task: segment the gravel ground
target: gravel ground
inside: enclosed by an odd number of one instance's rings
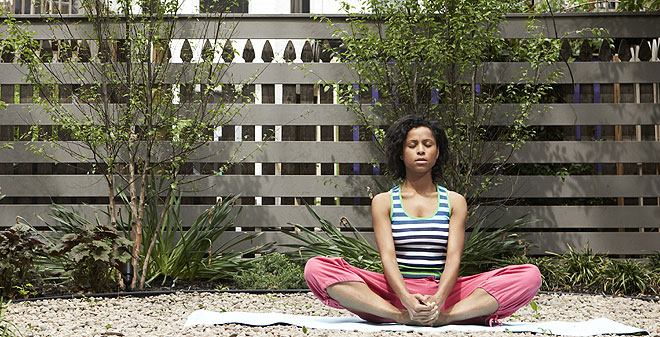
[[[187,316],[195,310],[269,312],[329,316],[349,316],[349,312],[335,309],[324,306],[309,293],[280,294],[214,293],[178,293],[140,298],[131,297],[98,299],[93,298],[60,300],[47,300],[13,303],[6,307],[5,318],[20,328],[21,336],[227,336],[235,337],[246,336],[416,336],[420,333],[381,332],[374,333],[309,329],[306,334],[298,327],[281,325],[265,327],[251,327],[232,324],[224,326],[183,328]],[[540,306],[536,313],[528,305],[517,312],[517,317],[505,319],[501,321],[542,321],[555,320],[576,321],[604,317],[649,331],[652,336],[660,336],[660,303],[656,301],[593,295],[555,294],[538,294],[534,301]],[[451,332],[425,335],[460,336],[477,336],[485,333],[467,333]],[[485,335],[511,337],[512,333],[491,333]],[[516,334],[512,336],[532,336],[532,334]]]

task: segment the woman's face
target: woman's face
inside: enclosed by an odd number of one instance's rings
[[[422,126],[412,129],[408,132],[403,147],[401,158],[403,161],[406,168],[406,173],[411,172],[424,173],[427,171],[431,171],[439,155],[439,153],[435,138],[432,132],[428,127]]]

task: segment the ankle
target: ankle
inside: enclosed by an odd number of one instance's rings
[[[443,326],[448,324],[451,323],[451,320],[449,316],[446,312],[442,311],[438,313],[438,317],[436,319],[433,323],[433,326]]]

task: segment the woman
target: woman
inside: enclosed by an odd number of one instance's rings
[[[312,292],[325,304],[337,308],[344,308],[371,322],[394,322],[412,325],[441,326],[451,323],[499,325],[497,319],[509,316],[532,300],[541,285],[541,277],[537,267],[533,265],[511,266],[472,276],[457,278],[464,243],[467,206],[464,196],[435,184],[441,175],[442,165],[448,155],[448,143],[444,131],[438,122],[415,116],[405,116],[389,128],[384,142],[388,155],[388,167],[394,176],[403,180],[402,184],[375,196],[372,201],[372,217],[375,236],[382,262],[384,274],[363,270],[350,265],[340,258],[315,257],[309,260],[305,269],[305,278]]]

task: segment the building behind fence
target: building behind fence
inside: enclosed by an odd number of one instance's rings
[[[660,250],[660,122],[658,49],[660,26],[659,14],[589,13],[537,17],[539,28],[546,36],[586,41],[578,52],[563,48],[563,61],[551,66],[563,69],[564,76],[555,85],[561,99],[534,106],[528,123],[553,136],[536,139],[514,154],[511,163],[532,169],[528,175],[504,176],[504,183],[488,193],[488,198],[512,197],[518,200],[499,213],[505,223],[526,214],[539,221],[526,225],[521,235],[535,244],[530,253],[563,252],[570,246],[579,250],[587,244],[595,251],[616,255],[637,256]],[[338,225],[341,215],[366,232],[370,231],[369,190],[380,171],[372,165],[378,154],[371,144],[360,139],[360,125],[353,114],[338,103],[333,87],[325,91],[319,80],[352,80],[353,74],[321,46],[337,46],[331,27],[303,15],[278,16],[248,15],[225,18],[238,25],[232,40],[239,53],[232,61],[232,74],[241,79],[260,72],[252,88],[256,100],[219,131],[209,149],[217,152],[214,159],[191,163],[191,173],[205,175],[222,163],[222,150],[240,143],[242,151],[249,152],[271,136],[263,150],[222,175],[212,175],[201,181],[197,192],[185,193],[182,214],[188,222],[215,202],[218,196],[241,193],[242,212],[231,235],[253,231],[265,232],[258,240],[283,243],[290,239],[276,231],[296,223],[311,227],[318,226],[301,203],[308,202],[323,217]],[[93,204],[102,208],[108,202],[103,178],[92,173],[90,164],[62,159],[59,164],[26,151],[27,143],[17,139],[36,121],[45,128],[53,128],[46,115],[36,119],[39,109],[34,102],[35,90],[21,75],[15,60],[5,56],[0,64],[0,98],[9,105],[0,112],[0,143],[12,143],[14,149],[0,149],[0,186],[6,198],[0,202],[0,227],[11,226],[19,215],[38,225],[37,215],[47,217],[50,202],[70,205],[91,216],[93,211],[81,204]],[[511,14],[501,28],[503,37],[513,39],[527,38],[526,16]],[[58,57],[54,39],[44,20],[29,18],[42,46],[50,46],[56,63]],[[181,51],[187,38],[192,46],[206,42],[183,32],[179,39],[170,42],[171,62],[182,62]],[[501,70],[486,77],[492,83],[506,82],[520,62],[492,63],[492,68]],[[614,49],[594,38],[573,33],[583,28],[606,28],[605,37],[614,38]],[[195,25],[199,16],[179,17],[181,24]],[[62,104],[77,104],[61,95]],[[515,105],[503,105],[501,110],[515,109]],[[215,43],[220,51],[225,41]],[[341,15],[332,18],[341,24]],[[365,105],[372,97],[363,97]]]

